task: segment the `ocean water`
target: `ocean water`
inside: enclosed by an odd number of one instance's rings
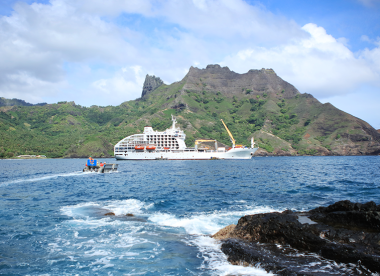
[[[220,251],[220,243],[209,237],[222,228],[237,221],[243,215],[286,210],[306,211],[319,206],[326,206],[340,200],[349,200],[362,203],[370,201],[380,204],[380,156],[363,157],[257,157],[250,160],[171,161],[116,161],[112,159],[102,159],[110,163],[119,163],[119,172],[105,174],[83,173],[85,159],[39,160],[0,160],[0,274],[9,275],[271,275],[259,267],[247,267],[228,264],[226,256]],[[116,216],[104,216],[109,212],[113,212]]]

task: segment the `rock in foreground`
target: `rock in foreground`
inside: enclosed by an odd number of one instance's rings
[[[233,264],[258,265],[268,271],[281,275],[369,275],[380,272],[380,205],[370,202],[364,204],[341,201],[327,207],[320,207],[307,212],[298,213],[288,210],[281,213],[271,213],[243,216],[236,226],[228,226],[217,233],[212,237],[222,240],[222,251],[228,256],[228,260]]]

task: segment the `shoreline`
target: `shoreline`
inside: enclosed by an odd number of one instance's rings
[[[275,158],[290,157],[294,158],[299,157],[367,157],[374,156],[372,157],[380,156],[380,154],[378,155],[274,155],[258,156],[254,156],[250,159],[246,160],[251,160],[256,158],[260,158],[273,157]],[[0,158],[0,160],[30,160],[55,159],[86,159],[89,157],[54,157],[56,158],[48,157],[14,157],[10,158]],[[94,158],[101,159],[99,158],[106,159],[114,159],[116,158],[111,156],[109,157],[100,157],[94,156]],[[132,160],[118,160],[121,161],[134,161]],[[228,160],[226,159],[220,159],[223,160]],[[145,161],[150,161],[148,160],[142,160]],[[207,161],[208,159],[207,160],[203,160],[203,161]],[[196,161],[200,161],[198,160],[193,160]],[[171,160],[174,161],[176,160]]]
[[[371,201],[363,204],[355,203],[346,200],[337,202],[326,207],[318,207],[306,212],[295,212],[288,210],[282,212],[264,213],[242,216],[236,225],[232,224],[221,229],[211,237],[220,242],[222,250],[231,264],[242,264],[246,266],[255,266],[259,265],[267,271],[281,275],[305,275],[301,272],[309,267],[309,263],[318,262],[321,257],[325,263],[335,262],[348,268],[354,264],[354,270],[358,270],[357,274],[376,273],[380,272],[380,246],[378,242],[380,238],[380,206]]]

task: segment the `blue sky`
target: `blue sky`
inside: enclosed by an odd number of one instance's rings
[[[209,64],[221,64],[238,73],[245,73],[250,69],[273,68],[280,77],[294,85],[302,93],[310,93],[323,103],[328,102],[345,111],[370,123],[374,127],[380,130],[380,0],[310,0],[306,1],[296,0],[161,0],[53,0],[33,1],[0,0],[0,96],[8,98],[20,98],[32,103],[43,102],[53,103],[64,100],[72,100],[84,106],[99,105],[115,105],[140,97],[145,74],[160,76],[167,85],[183,78],[192,65],[203,69]]]

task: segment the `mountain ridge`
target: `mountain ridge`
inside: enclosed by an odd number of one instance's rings
[[[185,77],[177,83],[182,83],[181,95],[195,93],[199,94],[194,98],[197,102],[205,103],[199,95],[210,93],[224,95],[237,101],[244,98],[261,103],[269,108],[269,113],[276,113],[281,118],[298,117],[308,129],[304,131],[303,139],[315,146],[300,153],[312,154],[316,153],[324,155],[353,155],[368,154],[368,151],[378,155],[380,138],[377,131],[364,121],[338,109],[329,103],[322,104],[310,94],[301,94],[294,86],[278,77],[273,69],[250,70],[246,73],[240,74],[233,72],[229,68],[214,64],[202,69],[191,67]],[[276,136],[281,130],[281,123],[287,124],[281,119],[276,125],[267,117],[263,127]],[[188,102],[180,104],[192,112],[198,112],[199,108]],[[173,101],[177,104],[170,106],[175,109],[183,99],[176,94]],[[297,100],[300,104],[294,104],[288,105],[287,101],[292,102]],[[362,144],[359,148],[356,142],[368,142],[367,145]],[[341,138],[346,139],[346,142],[334,143]],[[257,114],[259,106],[250,110]],[[235,109],[230,109],[230,112],[234,118]],[[336,133],[335,139],[329,137],[332,133]],[[279,138],[283,138],[287,136],[284,132]],[[280,149],[271,151],[275,154]],[[295,142],[295,150],[299,146]],[[289,111],[295,112],[292,116]],[[343,129],[343,124],[345,124],[343,131],[338,131]],[[300,128],[303,124],[298,124]],[[267,152],[264,154],[273,154]],[[335,145],[331,148],[331,144]]]
[[[204,69],[199,69],[195,67],[190,67],[188,74],[184,77],[188,80],[183,89],[193,90],[192,89],[198,90],[201,89],[208,91],[217,90],[224,94],[240,95],[243,92],[255,95],[271,92],[282,92],[284,97],[292,97],[299,93],[297,89],[292,85],[283,80],[275,73],[273,69],[250,70],[246,73],[240,74],[230,70],[228,67],[222,67],[219,64],[209,65]]]
[[[3,106],[38,106],[42,106],[47,104],[46,102],[42,103],[32,104],[20,99],[12,98],[14,99],[7,99],[3,97],[0,97],[0,107]]]
[[[302,94],[291,84],[283,80],[271,69],[251,70],[243,74],[235,73],[228,68],[217,65],[209,65],[202,70],[191,66],[188,73],[180,81],[167,85],[158,77],[147,75],[140,98],[122,103],[118,106],[98,107],[100,106],[83,107],[72,102],[63,102],[41,106],[24,106],[0,107],[0,157],[22,154],[43,154],[49,157],[85,157],[89,155],[102,157],[112,156],[113,146],[122,138],[135,133],[141,133],[144,126],[149,125],[156,130],[163,130],[171,126],[171,114],[177,117],[178,124],[187,134],[186,146],[193,146],[196,138],[215,139],[225,144],[230,144],[228,135],[219,119],[224,120],[238,143],[249,145],[249,140],[253,136],[259,148],[257,155],[364,155],[380,153],[380,134],[366,122],[334,107],[330,103],[322,104],[310,94]]]

